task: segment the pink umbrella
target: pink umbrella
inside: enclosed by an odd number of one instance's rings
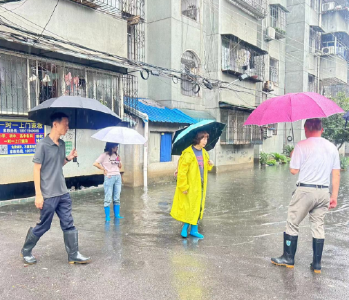
[[[339,113],[344,113],[344,110],[331,100],[319,94],[310,92],[306,92],[304,93],[291,93],[273,98],[267,100],[258,106],[251,114],[245,122],[243,126],[250,125],[256,125],[260,126],[269,124],[287,122],[293,122],[305,119],[314,118],[324,118]]]

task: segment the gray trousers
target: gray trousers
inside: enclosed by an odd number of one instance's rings
[[[309,212],[309,217],[311,225],[311,230],[313,238],[322,239],[325,237],[324,230],[324,219],[325,215],[328,211],[330,202],[330,195],[328,187],[323,189],[317,188],[301,187],[297,187],[288,208],[288,214],[286,228],[286,233],[293,236],[298,236],[300,223],[302,222]]]

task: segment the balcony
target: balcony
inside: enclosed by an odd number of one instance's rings
[[[322,84],[325,86],[339,84],[346,84],[348,81],[347,75],[348,73],[348,66],[347,61],[340,57],[336,56],[323,56],[321,57],[320,68],[320,79],[322,80]]]
[[[120,0],[69,0],[71,1],[82,5],[99,11],[104,13],[111,14],[111,15],[121,17],[121,5]]]
[[[268,1],[266,0],[226,0],[228,1],[234,5],[239,7],[240,8],[248,14],[256,18],[257,19],[264,19],[268,14]]]
[[[222,36],[222,71],[226,73],[238,76],[245,73],[249,75],[249,80],[256,82],[264,82],[265,69],[266,61],[268,52],[265,51],[255,46],[244,41],[233,35],[227,34]]]
[[[116,17],[121,17],[128,20],[132,25],[137,25],[140,21],[144,21],[145,15],[144,4],[145,0],[69,0],[76,3]]]

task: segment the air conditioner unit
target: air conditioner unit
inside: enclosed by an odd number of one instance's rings
[[[265,39],[268,41],[274,40],[275,38],[276,32],[274,28],[272,27],[268,27],[266,31],[266,35]]]
[[[327,47],[323,47],[321,51],[322,53],[322,55],[329,55],[336,54],[335,51],[336,53],[335,48],[335,46],[329,46]]]
[[[335,8],[336,4],[335,2],[330,2],[326,3],[323,3],[322,6],[322,10],[323,12],[327,11],[332,10]]]
[[[266,81],[264,85],[264,86],[263,90],[267,92],[270,92],[274,90],[273,82],[271,81]]]

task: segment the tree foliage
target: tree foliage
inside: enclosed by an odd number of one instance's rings
[[[345,142],[349,142],[349,119],[346,126],[346,121],[343,117],[343,114],[336,114],[323,119],[323,126],[324,130],[323,137],[329,140],[334,143],[339,150]],[[345,112],[349,111],[349,99],[344,93],[340,93],[333,99]]]

